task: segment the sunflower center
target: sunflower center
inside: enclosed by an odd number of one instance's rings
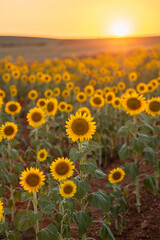
[[[34,98],[35,96],[35,94],[33,93],[31,93],[31,97]]]
[[[117,100],[115,101],[115,105],[119,105],[120,102]]]
[[[64,109],[65,107],[65,105],[63,103],[61,106],[61,109]]]
[[[93,100],[94,103],[98,105],[101,104],[101,99],[99,97],[95,97]]]
[[[13,126],[7,126],[6,128],[5,126],[4,133],[8,136],[9,136],[13,134],[14,133],[14,129]]]
[[[86,120],[82,118],[78,118],[80,119],[75,119],[74,122],[73,122],[71,127],[73,132],[78,135],[83,135],[88,132],[89,128],[89,126]]]
[[[68,172],[69,168],[69,166],[64,162],[62,162],[58,164],[57,165],[55,169],[56,173],[60,175],[64,175]]]
[[[141,105],[140,101],[136,98],[133,97],[133,98],[128,99],[127,104],[128,108],[132,110],[136,110],[140,108],[141,106]]]
[[[160,102],[154,101],[150,103],[149,107],[151,111],[156,112],[160,110]]]
[[[40,101],[40,106],[44,106],[45,104],[45,102],[44,101]]]
[[[52,102],[50,102],[47,104],[47,108],[48,112],[52,112],[54,108],[54,106]]]
[[[13,112],[15,112],[17,110],[17,106],[14,104],[10,104],[9,106],[9,110]]]
[[[83,95],[79,95],[79,99],[84,99],[84,96]]]
[[[121,177],[121,173],[118,171],[115,172],[115,174],[114,172],[112,176],[114,180],[119,180]]]
[[[42,118],[41,114],[38,112],[34,112],[32,115],[32,120],[35,122],[39,122]]]
[[[144,87],[142,86],[141,85],[140,90],[144,90]]]
[[[45,154],[43,152],[41,153],[40,154],[40,158],[44,158]]]
[[[112,100],[112,96],[110,94],[108,97],[108,101],[111,101]]]
[[[40,179],[38,175],[33,173],[32,173],[28,175],[26,179],[27,184],[32,187],[34,187],[38,185],[40,181]]]
[[[72,186],[68,184],[68,185],[65,186],[63,190],[65,194],[69,194],[72,193],[73,189],[73,187]]]

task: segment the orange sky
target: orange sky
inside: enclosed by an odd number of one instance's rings
[[[81,38],[104,37],[123,35],[136,36],[160,35],[160,0],[0,0],[0,35],[16,35],[35,36],[69,38]]]

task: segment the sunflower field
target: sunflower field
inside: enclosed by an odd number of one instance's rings
[[[92,57],[77,57],[73,54],[67,59],[47,59],[43,62],[33,62],[27,63],[20,55],[16,60],[9,56],[0,60],[0,239],[17,240],[79,240],[101,240],[128,239],[124,235],[129,223],[129,211],[135,209],[137,219],[143,217],[144,205],[142,191],[152,196],[153,201],[159,197],[160,150],[160,46],[155,46],[151,49],[136,49],[126,54],[120,53],[112,53],[102,54]],[[128,207],[131,201],[132,207]],[[143,224],[142,228],[148,228]]]

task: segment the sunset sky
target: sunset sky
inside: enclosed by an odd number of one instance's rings
[[[160,35],[160,0],[85,0],[0,0],[0,35],[10,35],[33,36],[64,38],[96,38],[116,36],[156,36]]]

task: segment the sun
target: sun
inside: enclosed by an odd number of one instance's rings
[[[115,24],[113,28],[113,35],[118,36],[116,37],[121,37],[125,36],[129,34],[129,25],[128,27],[127,23],[120,22],[116,24]]]

